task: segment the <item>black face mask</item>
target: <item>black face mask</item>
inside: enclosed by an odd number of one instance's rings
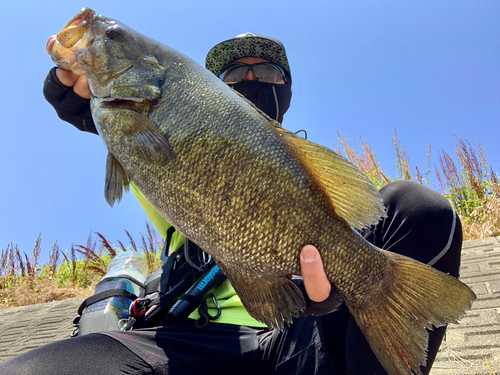
[[[251,80],[249,81],[243,81],[230,86],[235,90],[244,96],[270,117],[281,123],[283,119],[283,115],[289,108],[292,95],[291,88],[291,84],[276,84]]]

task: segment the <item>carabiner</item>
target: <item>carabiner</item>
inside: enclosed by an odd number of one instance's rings
[[[221,308],[215,296],[216,295],[212,295],[212,298],[217,309],[217,314],[215,316],[211,316],[207,311],[207,314],[210,318],[211,320],[215,320],[219,318],[221,314]]]
[[[79,332],[79,322],[81,317],[79,316],[73,320],[73,327],[76,327],[70,335],[71,338],[76,337],[78,336]]]

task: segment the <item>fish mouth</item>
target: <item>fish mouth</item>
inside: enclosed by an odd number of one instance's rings
[[[115,24],[115,21],[110,20],[89,8],[85,7],[80,10],[63,28],[61,32],[56,35],[56,42],[53,47],[51,53],[52,60],[61,68],[72,71],[79,75],[86,75],[93,79],[100,85],[106,85],[114,79],[132,68],[133,64],[117,71],[114,68],[107,72],[102,65],[98,71],[93,71],[92,66],[95,61],[86,61],[81,57],[85,55],[85,50],[92,46],[99,36],[99,32],[111,25]]]
[[[78,14],[69,21],[60,33],[56,35],[56,41],[51,52],[51,59],[61,68],[72,71],[80,75],[85,74],[78,62],[76,56],[78,52],[90,46],[94,43],[95,36],[91,27],[96,15],[95,11],[88,8],[83,8]]]
[[[127,98],[125,99],[108,97],[104,98],[94,97],[93,99],[97,106],[101,108],[105,108],[128,107],[133,107],[139,103],[141,103],[145,100],[142,98]]]
[[[89,8],[85,7],[65,25],[63,29],[57,36],[57,41],[65,48],[72,48],[77,43],[85,39],[87,47],[93,43],[94,36],[92,32],[88,32],[92,23],[96,16],[96,12]]]

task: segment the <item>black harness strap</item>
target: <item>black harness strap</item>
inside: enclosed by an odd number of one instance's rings
[[[84,300],[80,306],[78,310],[78,315],[82,315],[84,309],[88,306],[95,303],[108,298],[116,296],[122,296],[130,300],[134,300],[138,298],[135,294],[131,293],[126,290],[122,289],[110,289],[94,295]]]
[[[161,255],[161,259],[165,264],[168,260],[168,253],[171,242],[171,241],[173,234],[175,231],[176,230],[174,226],[170,226],[170,227],[167,231],[164,245],[163,250]]]

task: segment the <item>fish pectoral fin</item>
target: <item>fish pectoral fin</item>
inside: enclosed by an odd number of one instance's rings
[[[113,208],[114,202],[120,202],[123,194],[124,189],[127,193],[129,189],[130,180],[126,172],[115,156],[108,152],[106,164],[105,189],[105,198],[108,204]]]
[[[466,285],[453,277],[438,271],[429,266],[407,257],[379,249],[388,257],[388,262],[391,272],[380,292],[371,295],[368,301],[352,306],[346,298],[346,303],[373,351],[388,374],[405,374],[410,375],[414,372],[421,375],[420,366],[426,364],[429,332],[434,327],[444,326],[449,323],[455,323],[465,314],[465,310],[471,307],[472,302],[476,299],[474,292]]]
[[[283,329],[285,323],[291,323],[293,317],[298,317],[305,309],[306,305],[304,297],[299,288],[290,280],[286,276],[278,277],[247,277],[237,272],[225,272],[230,280],[233,287],[249,314],[254,318],[272,328],[279,330]]]
[[[359,229],[365,228],[378,222],[380,218],[385,216],[385,209],[382,198],[373,183],[348,160],[327,148],[311,142],[281,127],[276,128],[282,134],[284,141],[288,143],[293,153],[300,161],[310,175],[319,185],[329,198],[336,213],[345,220],[352,227]]]
[[[166,164],[169,161],[176,157],[173,147],[168,141],[165,135],[158,129],[154,123],[150,121],[147,117],[139,113],[129,110],[120,110],[118,111],[113,111],[113,115],[121,118],[126,121],[126,126],[123,127],[124,136],[139,147],[142,153],[142,156],[151,162]]]

